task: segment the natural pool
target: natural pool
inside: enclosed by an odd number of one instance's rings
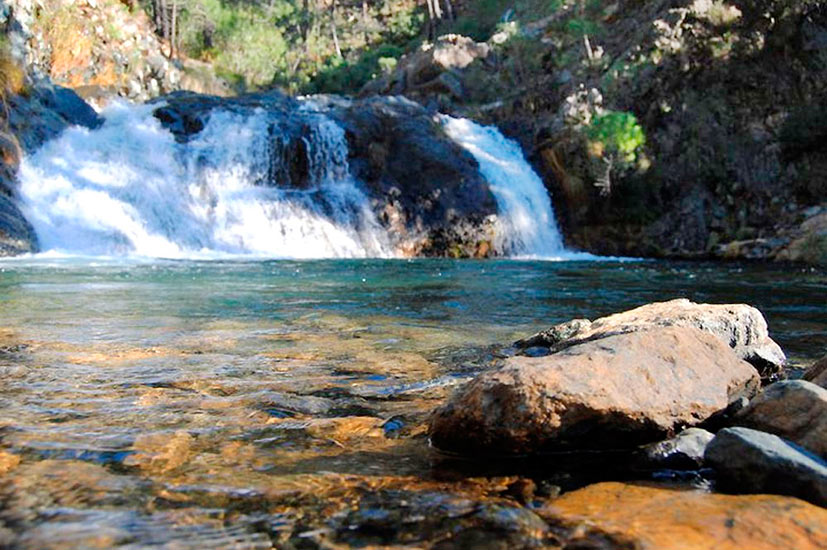
[[[428,446],[424,423],[429,412],[449,395],[455,385],[496,364],[513,340],[572,317],[595,317],[654,301],[683,296],[699,302],[747,302],[766,315],[772,337],[785,349],[793,365],[804,365],[824,353],[827,340],[827,275],[810,269],[746,264],[643,262],[588,262],[401,260],[240,261],[158,261],[42,258],[0,261],[0,526],[0,548],[336,548],[374,544],[438,546],[460,531],[475,548],[543,545],[534,517],[523,515],[526,503],[517,474],[487,476],[484,468],[445,467],[442,458]],[[537,478],[537,499],[549,498],[541,479]],[[562,474],[549,466],[546,477],[555,481]]]

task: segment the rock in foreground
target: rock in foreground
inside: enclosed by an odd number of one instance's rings
[[[786,359],[782,350],[769,336],[766,322],[760,311],[746,304],[696,304],[684,298],[670,301],[648,304],[638,308],[600,318],[592,322],[584,319],[578,319],[558,325],[516,343],[517,347],[546,346],[553,351],[559,351],[575,345],[617,334],[629,333],[656,327],[693,327],[714,335],[732,348],[739,357],[754,365],[763,376],[770,376],[781,371]]]
[[[779,382],[769,386],[744,409],[737,414],[736,421],[738,425],[771,433],[789,440],[827,459],[827,390],[807,381],[796,380]]]
[[[705,461],[719,473],[719,486],[730,491],[740,493],[771,493],[795,496],[822,506],[827,506],[827,462],[788,441],[774,435],[747,428],[728,428],[720,431],[706,449]]]
[[[754,368],[734,355],[731,349],[714,336],[693,328],[671,327],[615,335],[576,346],[546,357],[511,357],[502,369],[482,374],[466,385],[432,415],[430,429],[432,444],[441,449],[465,453],[482,452],[501,454],[572,450],[627,448],[662,439],[684,427],[696,425],[740,397],[756,392],[760,381]]]
[[[562,496],[540,511],[540,515],[571,533],[566,548],[588,548],[592,550],[605,550],[621,548],[676,550],[774,550],[783,549],[810,550],[822,549],[827,539],[827,511],[794,498],[765,495],[738,496],[715,494],[692,490],[676,490],[611,482],[595,484]]]

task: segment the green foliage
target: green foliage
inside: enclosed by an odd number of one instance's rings
[[[360,2],[305,0],[178,0],[178,27],[176,33],[177,50],[189,57],[212,62],[217,73],[237,83],[237,88],[281,86],[292,92],[354,92],[375,75],[392,69],[405,46],[420,33],[425,21],[425,13],[417,0],[374,0],[364,5]],[[144,0],[144,5],[151,15],[155,0]]]
[[[590,140],[601,143],[607,152],[618,155],[621,160],[630,164],[635,161],[638,149],[645,144],[645,135],[634,114],[628,112],[612,111],[606,111],[593,117],[586,131]]]
[[[597,23],[585,18],[574,18],[566,21],[566,31],[573,36],[580,37],[587,35],[593,36],[602,34],[602,27]]]
[[[307,86],[307,91],[313,93],[348,93],[359,89],[372,79],[384,73],[389,73],[395,68],[398,58],[403,54],[403,50],[399,47],[388,44],[383,44],[377,48],[366,52],[354,63],[350,63],[345,60],[331,59],[329,64],[321,70],[311,84]]]

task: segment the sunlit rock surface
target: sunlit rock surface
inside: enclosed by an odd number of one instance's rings
[[[740,359],[718,338],[694,328],[666,327],[615,335],[574,346],[545,357],[514,357],[507,360],[503,368],[482,374],[462,388],[432,416],[430,430],[432,441],[439,448],[458,452],[527,453],[547,451],[626,448],[660,439],[683,427],[696,425],[722,409],[738,397],[752,395],[758,388],[758,375],[754,368]]]
[[[732,348],[739,357],[751,363],[765,376],[771,376],[780,372],[786,359],[782,350],[769,336],[767,324],[761,312],[754,307],[744,304],[697,304],[684,298],[669,301],[648,304],[631,310],[599,318],[592,322],[580,319],[552,327],[516,343],[520,347],[543,345],[557,351],[577,344],[602,338],[610,335],[633,332],[659,326],[684,326],[693,327],[714,335]]]
[[[595,550],[623,549],[682,550],[778,550],[782,549],[811,550],[822,549],[827,538],[827,510],[793,498],[767,495],[737,496],[714,494],[696,490],[659,488],[652,486],[608,482],[598,484],[567,494],[545,506],[540,512],[541,516],[564,528],[568,534],[568,548],[587,548]]]

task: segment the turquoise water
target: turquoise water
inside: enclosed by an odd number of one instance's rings
[[[69,259],[0,261],[0,471],[8,470],[0,487],[0,519],[13,548],[139,547],[168,544],[178,548],[221,547],[266,548],[298,539],[352,540],[328,524],[378,487],[417,495],[426,490],[489,499],[501,481],[481,481],[471,489],[460,481],[446,481],[424,437],[427,416],[457,385],[481,370],[496,365],[513,340],[570,318],[599,316],[658,300],[685,297],[701,302],[747,302],[759,308],[768,319],[771,333],[798,366],[823,355],[827,338],[827,275],[810,269],[746,264],[409,260],[251,261],[113,261]]]

